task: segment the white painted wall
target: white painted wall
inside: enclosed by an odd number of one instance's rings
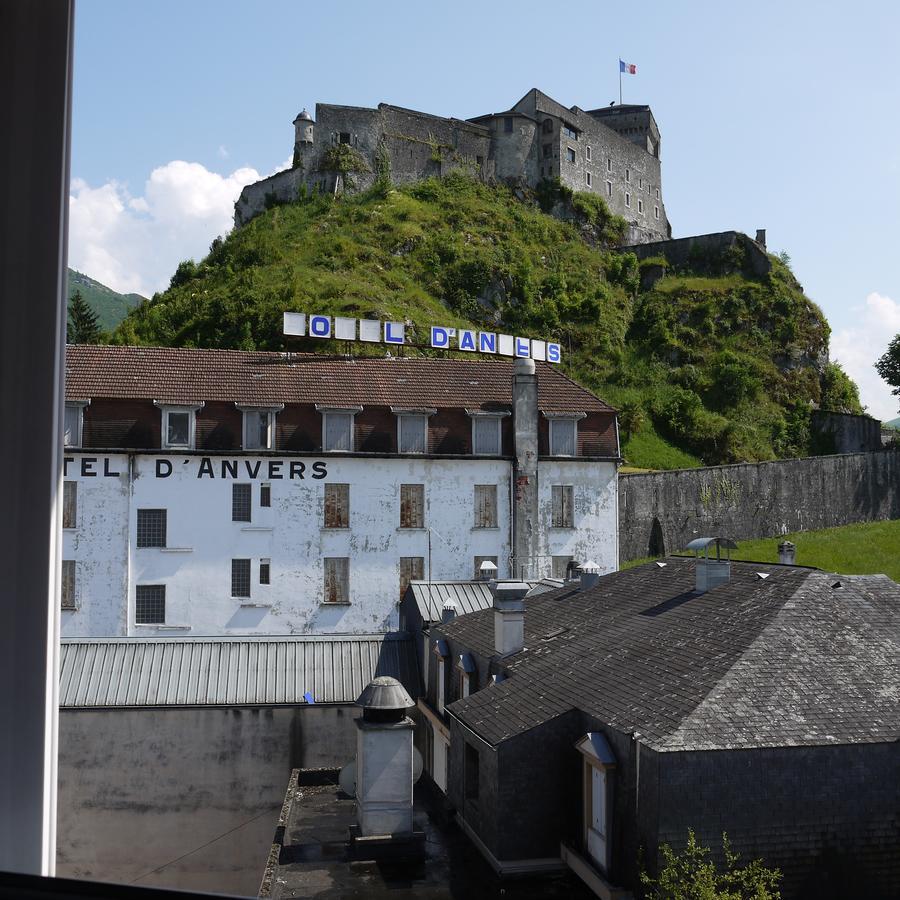
[[[214,635],[375,632],[398,629],[399,557],[424,557],[427,579],[430,528],[432,580],[470,580],[475,556],[497,556],[501,577],[509,577],[511,462],[502,460],[466,459],[323,457],[307,458],[137,454],[98,456],[73,452],[68,476],[79,481],[78,528],[65,534],[64,557],[78,560],[79,611],[62,615],[64,636],[187,634]],[[572,460],[540,463],[540,519],[550,525],[552,483],[575,485],[575,529],[541,529],[541,546],[549,575],[551,555],[571,555],[583,560],[593,558],[605,572],[616,570],[616,472],[614,464]],[[134,624],[135,585],[166,584],[166,627]],[[324,605],[324,556],[350,558],[350,605]],[[136,548],[137,509],[167,508],[167,548]],[[324,529],[324,485],[329,482],[350,484],[350,528]],[[399,528],[400,484],[425,484],[425,529],[413,530]],[[498,528],[474,529],[474,484],[498,484]],[[251,558],[251,603],[231,597],[231,559]],[[252,483],[252,522],[232,522],[232,483]],[[259,559],[271,559],[271,585],[259,585]],[[222,477],[222,460],[238,461],[239,478]],[[272,508],[260,508],[260,484],[271,484]],[[93,459],[98,476],[82,476],[82,458]],[[291,463],[304,462],[303,478],[289,476]],[[313,478],[313,463],[324,463],[325,478]],[[167,469],[166,460],[173,471],[166,477],[157,476],[157,466]],[[105,459],[109,470],[118,477],[103,477]]]
[[[538,473],[539,485],[539,518],[543,525],[539,534],[539,552],[545,575],[550,575],[551,556],[572,556],[576,561],[585,562],[592,560],[600,566],[601,573],[614,572],[618,569],[617,496],[617,471],[615,463],[572,459],[539,461]],[[552,520],[552,488],[554,484],[574,486],[574,529],[549,527]]]

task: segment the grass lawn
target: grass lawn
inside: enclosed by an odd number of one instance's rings
[[[732,552],[732,559],[778,563],[777,544],[786,538],[796,545],[796,563],[842,574],[885,574],[900,583],[900,520],[849,525],[830,529],[738,542],[739,548]],[[622,568],[629,568],[647,561],[643,559],[622,564]]]

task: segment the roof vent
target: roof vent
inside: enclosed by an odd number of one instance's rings
[[[495,653],[503,656],[518,652],[524,648],[524,620],[525,604],[524,599],[529,589],[528,583],[514,581],[492,583],[494,617]]]
[[[694,551],[696,559],[695,571],[696,575],[696,583],[695,588],[698,593],[704,593],[730,581],[730,549],[737,549],[737,544],[732,540],[726,537],[702,537],[692,541],[687,545],[687,549]],[[715,546],[715,558],[711,559],[709,555],[710,549]],[[726,549],[726,559],[721,558],[721,548]]]
[[[655,565],[660,568],[666,567],[668,564],[664,562],[658,561],[656,561]]]
[[[757,579],[761,580],[765,580],[769,577],[769,573],[755,572]]]
[[[784,540],[778,544],[778,551],[779,563],[785,565],[795,565],[796,548],[794,543]]]
[[[483,581],[490,581],[496,578],[498,568],[491,560],[485,559],[479,567],[479,579]]]
[[[839,589],[843,587],[842,581],[838,580],[831,584],[831,588],[834,589]]]
[[[446,624],[452,621],[457,616],[457,604],[451,599],[447,599],[442,606],[441,619],[442,624]]]
[[[588,561],[580,566],[581,575],[580,576],[580,590],[584,591],[596,586],[600,579],[600,567],[596,562]]]

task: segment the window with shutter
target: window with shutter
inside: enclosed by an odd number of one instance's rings
[[[411,580],[415,580],[420,581],[424,579],[424,557],[400,557],[400,599],[402,599]]]
[[[552,509],[552,527],[567,528],[574,528],[573,489],[573,485],[553,485],[551,489]]]
[[[324,558],[324,603],[349,603],[349,558]]]
[[[73,560],[63,560],[62,565],[61,596],[61,609],[66,610],[76,610],[76,562]]]
[[[498,524],[497,519],[497,485],[474,485],[474,528],[496,528]]]
[[[398,420],[398,450],[402,453],[425,453],[427,449],[427,415],[399,415]]]
[[[501,429],[500,425],[501,421],[499,417],[489,416],[474,416],[473,421],[473,454],[478,455],[499,455],[501,451],[500,444]]]
[[[353,415],[349,413],[328,412],[324,414],[323,451],[342,451],[351,452],[353,448]]]
[[[64,484],[63,513],[63,528],[77,528],[77,482],[67,480]]]
[[[324,486],[324,528],[349,528],[349,484],[329,483]]]
[[[550,455],[555,456],[575,456],[577,444],[577,424],[575,419],[560,419],[554,418],[549,421]]]
[[[424,528],[424,484],[402,484],[400,490],[400,528]]]

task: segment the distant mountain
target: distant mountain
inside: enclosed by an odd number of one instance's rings
[[[68,287],[67,296],[71,297],[75,290],[79,290],[87,303],[97,313],[99,326],[106,331],[111,331],[124,319],[129,312],[145,299],[137,293],[121,294],[93,279],[70,268],[68,268]]]
[[[892,420],[882,423],[883,425],[895,428],[900,429],[900,417],[899,417]]]

